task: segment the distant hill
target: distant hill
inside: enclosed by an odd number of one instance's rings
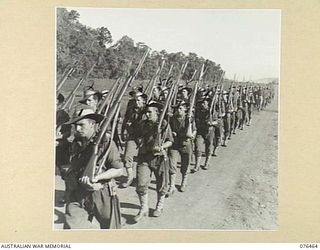
[[[265,83],[276,82],[277,84],[279,83],[279,79],[277,78],[265,78],[261,79],[257,79],[253,81],[259,83],[263,83],[267,84]]]

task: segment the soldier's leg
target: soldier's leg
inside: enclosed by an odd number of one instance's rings
[[[170,149],[169,152],[170,165],[169,174],[169,189],[167,195],[166,193],[166,197],[168,197],[174,193],[176,189],[175,187],[175,183],[177,170],[177,164],[179,156],[179,151],[175,149]]]
[[[242,124],[242,110],[239,108],[237,111],[236,115],[237,123],[237,128],[240,129]]]
[[[203,168],[203,169],[207,170],[209,168],[211,157],[213,153],[214,149],[214,143],[213,145],[214,137],[214,130],[210,130],[208,134],[205,139],[205,144],[206,150],[205,148],[206,153],[206,157],[205,164]]]
[[[193,173],[199,171],[201,162],[202,155],[202,151],[203,153],[205,149],[204,139],[202,135],[197,135],[196,138],[195,142],[195,146],[196,164],[193,170],[192,171]]]
[[[124,164],[127,174],[127,180],[121,186],[125,188],[131,185],[132,182],[134,177],[133,173],[133,169],[134,157],[137,156],[138,151],[136,142],[133,140],[128,140],[126,143],[126,147],[124,155]]]
[[[90,218],[88,213],[84,208],[82,205],[77,202],[72,202],[67,204],[66,209],[66,211],[64,229],[100,229],[100,226],[97,220],[93,217]]]
[[[155,210],[153,213],[153,217],[158,217],[162,214],[165,200],[165,196],[168,192],[169,166],[170,165],[168,157],[164,157],[163,161],[160,163],[165,165],[160,168],[159,166],[154,172],[156,180],[157,198],[157,202]]]
[[[234,112],[236,111],[232,112],[231,121],[231,129],[233,134],[236,134],[237,121],[236,118],[236,112]]]
[[[140,205],[141,206],[139,211],[137,215],[134,217],[134,221],[136,222],[140,221],[143,217],[148,216],[149,207],[148,204],[148,188],[151,180],[151,176],[152,172],[150,168],[148,163],[143,161],[139,161],[137,167],[137,186],[136,191],[139,197]]]
[[[252,103],[248,104],[248,125],[247,123],[248,127],[251,123],[252,117],[252,104],[250,104]]]
[[[186,145],[180,150],[181,158],[181,169],[180,169],[182,176],[182,181],[180,187],[180,191],[183,192],[185,191],[187,185],[187,181],[188,177],[190,163],[191,161],[192,147],[191,143]]]

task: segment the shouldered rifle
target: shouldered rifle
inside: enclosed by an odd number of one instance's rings
[[[126,81],[123,85],[119,94],[114,97],[115,98],[106,115],[99,128],[97,135],[97,137],[94,143],[92,151],[91,156],[85,169],[83,173],[83,176],[88,176],[91,182],[94,176],[95,171],[99,155],[98,154],[99,146],[102,141],[109,126],[112,120],[113,120],[121,101],[128,87],[130,86],[140,70],[149,52],[149,49],[147,49],[145,54],[144,55],[141,59],[136,69],[133,74],[129,77],[128,77]]]
[[[185,64],[183,64],[179,73],[178,77],[174,91],[173,96],[173,105],[176,105],[177,97],[179,83],[181,79],[184,74],[185,71],[188,64],[188,60]]]
[[[152,96],[152,92],[156,83],[159,78],[160,80],[160,75],[162,71],[165,64],[165,60],[163,60],[161,66],[157,68],[157,70],[155,74],[151,79],[150,82],[144,92],[147,96],[147,103],[151,100]]]
[[[221,83],[224,76],[225,72],[223,72],[220,77],[219,81],[216,86],[216,87],[212,100],[210,107],[210,117],[215,111],[215,107],[216,103],[215,99],[216,101],[218,90],[217,92],[218,88],[218,87]],[[221,94],[221,89],[220,92]]]
[[[168,82],[173,69],[173,64],[171,64],[166,78],[166,79],[167,80],[162,82],[162,87],[166,86],[166,85]]]
[[[112,97],[115,91],[119,85],[120,81],[121,78],[117,78],[115,82],[109,92],[106,96],[102,103],[100,105],[97,111],[95,112],[98,114],[102,114],[102,113],[105,108],[107,109],[110,103],[111,103]]]
[[[97,64],[93,64],[92,66],[87,72],[79,81],[71,92],[68,96],[65,101],[65,103],[60,106],[61,109],[65,109],[67,106],[69,102],[70,101],[72,100],[72,96],[76,94],[75,93],[77,90],[81,85],[89,76],[96,65]]]
[[[110,137],[108,142],[108,146],[106,152],[105,152],[97,170],[94,170],[95,173],[93,174],[97,175],[99,174],[103,166],[104,165],[108,155],[111,149],[111,145],[114,138],[115,132],[117,127],[118,119],[120,113],[121,103],[118,103],[118,104],[117,108],[116,113],[113,120],[111,132]]]
[[[202,81],[204,73],[204,63],[201,68],[200,73],[198,80],[195,85],[193,91],[193,92],[189,109],[188,114],[188,126],[187,132],[186,134],[188,138],[192,137],[192,132],[193,134],[192,127],[192,118],[193,110],[195,103],[198,87],[200,82]]]
[[[187,85],[193,81],[197,72],[197,71],[196,69],[193,73],[193,74],[190,79],[186,81],[186,85]]]
[[[226,110],[229,111],[229,110],[233,110],[233,104],[232,95],[232,91],[236,77],[236,75],[234,75],[234,79],[231,83],[230,89],[228,97]]]

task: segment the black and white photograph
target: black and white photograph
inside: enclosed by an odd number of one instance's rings
[[[53,230],[116,230],[167,229],[174,230],[251,231],[278,230],[280,226],[278,218],[278,199],[279,191],[278,170],[279,104],[281,31],[281,9],[179,9],[56,7],[55,12],[55,69],[54,96],[55,102],[55,134],[53,205]]]

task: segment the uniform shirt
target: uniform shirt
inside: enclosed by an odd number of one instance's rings
[[[209,127],[210,117],[210,111],[202,108],[202,107],[196,111],[195,116],[195,122],[197,130],[197,134],[202,135],[204,136],[208,134],[210,126]]]
[[[77,178],[81,178],[86,167],[90,159],[93,150],[94,142],[96,138],[95,136],[88,141],[81,138],[75,138],[72,145],[72,150],[71,169],[74,173]],[[111,147],[104,164],[101,169],[104,173],[107,169],[114,168],[118,168],[116,169],[122,168],[121,157],[120,159],[120,154],[113,140],[110,146]],[[110,136],[106,135],[103,139],[99,146],[98,155],[98,165],[102,159],[108,147],[109,143]]]
[[[187,116],[183,117],[184,118],[179,117],[176,115],[175,114],[172,118],[171,117],[170,124],[172,132],[176,133],[176,136],[174,137],[173,148],[181,147],[190,142],[189,138],[186,136],[189,122]],[[192,122],[191,127],[192,125],[192,131],[196,130],[195,129],[195,125],[193,121]]]
[[[139,139],[139,150],[138,155],[143,155],[147,154],[149,155],[153,155],[153,147],[159,144],[158,125],[159,124],[148,120],[144,120],[141,124],[140,127],[138,135],[137,135]],[[169,141],[173,142],[174,141],[170,125],[165,119],[161,128],[161,138],[163,142]]]
[[[122,127],[122,131],[126,130],[129,136],[129,138],[134,139],[135,139],[138,132],[140,123],[141,123],[144,118],[144,109],[133,108],[132,110],[131,108],[131,112],[127,113],[124,119]]]

